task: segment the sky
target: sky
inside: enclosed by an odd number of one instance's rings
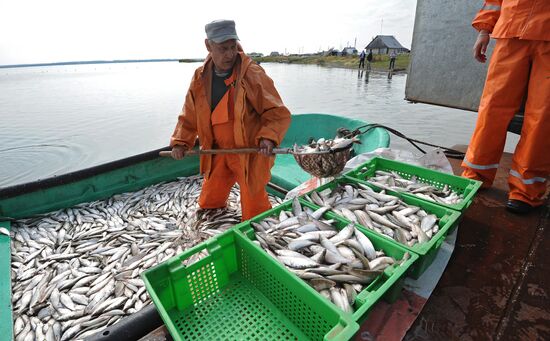
[[[258,52],[267,54],[273,51],[292,53],[302,53],[315,52],[332,47],[339,49],[349,44],[364,48],[377,34],[394,35],[407,49],[411,46],[416,0],[380,0],[314,1],[282,0],[269,2],[253,1],[223,1],[215,0],[191,2],[180,0],[159,0],[155,1],[127,0],[69,0],[0,0],[0,65],[93,60],[176,58],[203,58],[206,54],[204,24],[217,19],[232,19],[236,21],[236,29],[245,52]]]

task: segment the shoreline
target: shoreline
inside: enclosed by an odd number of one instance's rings
[[[295,64],[300,64],[315,65],[336,68],[341,68],[359,70],[367,70],[358,68],[359,60],[358,56],[267,56],[265,57],[253,57],[252,59],[258,63],[272,63]],[[389,57],[385,55],[375,55],[371,66],[371,71],[384,72],[388,72],[389,61]],[[407,69],[409,62],[409,53],[397,56],[393,73],[407,73]]]
[[[250,57],[259,64],[264,63],[298,64],[322,66],[332,68],[340,68],[366,71],[366,69],[358,69],[359,60],[358,56],[331,56],[309,55],[307,56],[276,56]],[[7,68],[20,68],[50,66],[80,65],[93,64],[109,64],[132,63],[169,62],[189,63],[202,62],[205,59],[195,58],[180,59],[149,59],[139,60],[135,59],[115,60],[100,60],[78,61],[43,63],[0,65],[0,69]],[[371,71],[380,72],[388,72],[389,61],[389,57],[385,55],[375,55],[371,67]],[[398,55],[393,73],[407,73],[409,61],[409,54]]]
[[[0,69],[5,68],[19,68],[32,67],[55,66],[78,65],[103,64],[112,64],[135,63],[143,63],[166,62],[176,62],[181,61],[178,59],[126,59],[122,60],[100,60],[78,61],[59,62],[43,63],[21,64],[14,64],[0,65]]]

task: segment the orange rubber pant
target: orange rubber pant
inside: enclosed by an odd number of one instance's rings
[[[535,206],[542,205],[547,186],[547,178],[550,173],[550,42],[513,39],[498,39],[492,56],[480,105],[476,127],[465,158],[462,165],[465,169],[462,176],[483,181],[485,187],[490,187],[495,177],[499,162],[503,152],[508,125],[516,112],[520,109],[523,99],[527,98],[525,107],[524,120],[520,139],[513,156],[513,161],[508,180],[510,189],[509,198],[523,201]]]
[[[211,171],[209,177],[203,182],[201,194],[199,198],[199,207],[206,209],[220,208],[225,207],[232,186],[237,182],[240,188],[242,215],[242,221],[247,220],[271,208],[267,193],[264,186],[258,193],[252,193],[246,183],[243,170],[238,155],[215,155],[213,158]]]

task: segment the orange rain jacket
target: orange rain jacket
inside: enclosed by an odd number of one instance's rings
[[[472,26],[477,30],[488,30],[493,38],[516,38],[528,40],[537,40],[550,41],[550,30],[548,30],[548,24],[550,21],[550,0],[487,0],[473,21]]]
[[[291,121],[290,112],[284,105],[272,81],[261,67],[255,63],[243,52],[239,52],[236,63],[238,77],[237,77],[234,103],[234,124],[233,129],[236,148],[258,146],[261,138],[269,139],[279,146],[289,126]],[[214,140],[211,119],[211,88],[213,63],[209,54],[203,65],[196,70],[193,77],[186,97],[184,106],[178,118],[178,122],[171,139],[170,146],[183,145],[190,147],[194,145],[198,134],[201,149],[210,149],[214,147]],[[252,158],[247,155],[239,155],[241,165],[251,191],[256,192],[262,189],[269,180],[270,176],[270,170],[274,163],[274,157]],[[200,161],[200,172],[208,179],[212,166],[212,155],[202,155]]]

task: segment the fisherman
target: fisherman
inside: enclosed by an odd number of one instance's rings
[[[508,179],[510,191],[506,208],[515,213],[526,213],[543,204],[547,185],[547,177],[550,173],[550,1],[514,0],[487,0],[471,25],[480,32],[474,46],[474,58],[483,63],[486,61],[486,52],[491,36],[497,40],[491,59],[484,89],[480,104],[476,127],[465,158],[462,165],[465,169],[462,176],[483,181],[483,187],[488,188],[493,183],[505,143],[507,128],[514,115],[520,108],[522,101],[526,98],[523,126],[520,139],[514,153],[512,165]]]
[[[243,51],[239,43],[234,20],[217,20],[205,25],[206,36],[205,45],[209,53],[203,65],[195,71],[186,98],[170,143],[172,147],[172,157],[178,160],[183,158],[186,151],[193,147],[198,136],[201,149],[259,147],[261,154],[246,154],[202,155],[200,159],[200,172],[205,175],[198,206],[203,209],[213,209],[225,207],[232,186],[237,182],[240,186],[242,213],[242,219],[246,220],[262,212],[271,208],[265,187],[271,178],[270,170],[274,163],[273,148],[281,143],[291,121],[290,111],[285,107],[271,79],[260,66],[253,62]]]
[[[366,55],[365,50],[362,50],[359,56],[359,67],[358,67],[359,69],[364,68],[365,64],[365,59]]]
[[[369,50],[369,52],[366,57],[367,63],[367,70],[370,71],[371,69],[371,65],[373,58],[372,50]]]
[[[389,58],[390,56],[389,70],[393,70],[395,67],[395,62],[397,55],[394,49],[390,53]]]

